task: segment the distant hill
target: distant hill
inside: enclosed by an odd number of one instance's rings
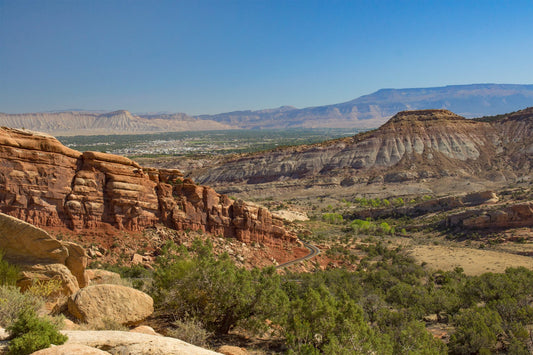
[[[473,84],[426,88],[398,89],[382,89],[372,94],[363,96],[344,103],[298,109],[290,106],[254,111],[239,111],[193,117],[183,113],[133,114],[124,110],[105,113],[98,111],[71,111],[21,114],[8,114],[0,113],[0,125],[15,128],[22,128],[49,133],[55,135],[77,135],[154,133],[158,132],[230,129],[273,129],[296,128],[376,128],[398,112],[406,110],[447,109],[467,118],[487,116],[516,111],[533,105],[533,85],[495,84]]]
[[[0,126],[15,128],[23,128],[35,131],[43,132],[58,136],[87,135],[126,134],[136,134],[178,131],[187,131],[210,130],[231,129],[232,127],[222,123],[204,119],[192,117],[182,113],[138,116],[124,110],[105,113],[90,111],[72,111],[37,113],[10,114],[0,113]]]
[[[533,163],[533,107],[513,113],[480,120],[464,118],[447,110],[428,110],[404,111],[397,114],[378,129],[353,136],[311,145],[279,148],[274,150],[229,157],[209,164],[207,168],[192,171],[190,175],[197,181],[208,185],[230,186],[237,183],[252,184],[297,181],[304,187],[308,181],[310,187],[317,181],[335,180],[342,185],[365,184],[375,182],[393,182],[448,177],[478,177],[493,181],[508,180],[512,181],[518,177],[530,174]]]
[[[446,109],[468,118],[486,116],[516,111],[533,105],[533,85],[495,84],[473,84],[426,88],[396,89],[382,89],[372,94],[363,96],[344,103],[298,109],[290,106],[286,106],[274,109],[255,111],[238,111],[213,115],[203,115],[198,117],[248,129],[261,128],[278,128],[301,127],[312,128],[325,127],[348,128],[376,128],[398,112],[406,110]]]

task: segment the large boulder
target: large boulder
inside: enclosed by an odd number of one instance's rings
[[[88,261],[88,257],[84,248],[77,244],[72,242],[62,242],[68,251],[68,256],[65,261],[65,264],[76,278],[81,289],[89,284],[89,279],[85,271]]]
[[[148,295],[138,290],[128,287],[118,285],[104,284],[88,286],[80,290],[70,297],[68,303],[68,310],[70,314],[80,321],[86,323],[97,323],[105,319],[110,319],[125,325],[134,325],[139,323],[153,313],[153,299]]]
[[[27,288],[36,280],[40,281],[59,280],[61,284],[60,294],[69,296],[87,284],[88,280],[85,274],[85,268],[87,264],[87,256],[84,249],[75,243],[59,241],[51,236],[44,230],[11,216],[0,213],[0,248],[3,252],[3,258],[10,263],[20,266],[21,274],[18,284],[23,290]]]
[[[178,339],[153,335],[138,333],[118,331],[61,331],[69,338],[66,344],[81,344],[96,348],[105,349],[113,354],[120,354],[139,355],[143,354],[158,355],[166,355],[170,354],[179,355],[214,355],[219,353],[201,348],[182,341]]]
[[[79,285],[76,278],[64,264],[37,264],[35,265],[28,265],[22,266],[21,277],[17,283],[17,284],[23,291],[30,287],[35,281],[45,282],[52,280],[59,280],[62,288],[57,292],[64,296],[70,296],[79,290]]]
[[[49,348],[42,349],[31,354],[32,355],[70,355],[74,354],[79,355],[104,355],[106,354],[110,355],[110,353],[96,348],[84,345],[78,344],[63,344],[65,345],[53,346]]]
[[[2,213],[0,213],[0,248],[4,253],[4,259],[15,264],[64,264],[69,255],[68,250],[61,242],[53,238],[44,230],[18,219]]]

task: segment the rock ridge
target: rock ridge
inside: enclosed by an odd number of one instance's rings
[[[399,122],[405,120],[412,121],[416,120],[417,121],[445,120],[465,120],[467,119],[448,110],[442,109],[431,109],[429,110],[413,110],[403,111],[399,112],[388,121],[388,123]]]
[[[0,211],[40,227],[66,227],[73,230],[96,229],[108,224],[120,230],[139,231],[160,223],[179,230],[191,229],[234,238],[244,242],[256,241],[274,245],[296,241],[296,237],[285,229],[282,220],[273,216],[267,209],[231,199],[227,196],[219,194],[212,188],[195,184],[191,179],[186,179],[179,170],[167,169],[143,168],[133,161],[125,157],[96,152],[81,153],[65,147],[53,137],[16,129],[2,127],[0,131]]]

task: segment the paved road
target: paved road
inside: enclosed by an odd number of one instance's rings
[[[276,266],[276,268],[283,268],[294,264],[305,260],[308,260],[316,256],[320,253],[320,249],[317,247],[311,244],[302,241],[303,245],[311,252],[309,254],[303,257],[286,262]]]

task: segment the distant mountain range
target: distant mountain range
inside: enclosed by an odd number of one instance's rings
[[[501,84],[472,84],[427,88],[395,89],[382,89],[374,93],[343,103],[299,109],[291,106],[255,111],[239,111],[209,115],[202,115],[193,117],[183,113],[132,114],[124,110],[105,113],[98,111],[76,111],[18,114],[8,114],[0,113],[0,126],[29,129],[46,132],[54,135],[146,133],[193,130],[241,129],[319,128],[376,128],[398,112],[407,110],[446,109],[468,118],[487,116],[516,111],[533,105],[533,85]]]
[[[234,126],[251,129],[258,128],[284,128],[297,127],[316,128],[321,127],[354,128],[376,128],[398,112],[408,110],[439,109],[446,109],[468,118],[487,116],[516,111],[533,105],[533,85],[495,84],[473,84],[426,88],[396,89],[382,89],[374,93],[343,103],[299,109],[288,106],[268,110],[254,111],[239,111],[214,115],[203,115],[198,117],[212,120]]]

